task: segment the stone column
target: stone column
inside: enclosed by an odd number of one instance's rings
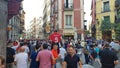
[[[7,32],[6,28],[7,24],[7,2],[4,0],[0,0],[0,55],[4,55],[2,56],[6,57],[6,46],[7,36]]]

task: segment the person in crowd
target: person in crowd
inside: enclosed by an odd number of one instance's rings
[[[90,56],[91,63],[93,66],[94,61],[97,56],[97,52],[94,50],[95,46],[95,45],[94,43],[90,45],[90,53],[89,58]]]
[[[88,64],[89,64],[90,61],[89,56],[90,54],[88,48],[89,50],[89,46],[86,44],[88,43],[86,43],[83,49],[83,51],[85,58],[85,63]]]
[[[17,53],[17,49],[19,46],[20,45],[18,41],[14,41],[13,44],[12,48],[16,51],[14,52]]]
[[[63,62],[65,57],[67,53],[64,47],[63,46],[62,44],[60,48],[60,53],[59,54],[61,55],[60,60],[61,65],[63,65]]]
[[[19,53],[15,55],[15,59],[14,62],[16,66],[17,64],[17,68],[28,68],[28,54],[24,52],[25,50],[25,48],[24,47],[20,47]]]
[[[29,55],[30,51],[28,46],[27,43],[28,42],[24,42],[22,47],[26,49],[23,51]]]
[[[61,42],[62,38],[61,34],[57,32],[59,31],[55,30],[49,37],[49,40],[53,41],[52,42],[51,51],[53,49],[53,45],[56,44],[58,45],[58,54],[59,52],[59,43]]]
[[[99,63],[99,64],[101,68],[100,56],[99,58],[100,47],[99,49],[98,45],[95,45],[94,51],[95,50],[97,54],[97,55],[95,59],[95,61]]]
[[[8,41],[7,46],[6,50],[7,48],[6,56],[7,54],[6,59],[6,68],[13,68],[14,61],[15,51],[13,48],[11,48],[13,45],[12,41]]]
[[[56,64],[59,58],[60,58],[60,54],[58,54],[58,48],[57,44],[54,44],[53,46],[52,53],[54,57],[54,61],[52,63],[54,67],[55,68],[56,68]]]
[[[115,64],[116,65],[119,63],[117,55],[112,51],[111,51],[109,47],[111,46],[107,43],[105,43],[104,48],[104,49],[99,52],[101,53],[99,53],[102,66],[102,68],[115,68]]]
[[[120,52],[120,48],[119,41],[115,40],[117,41],[114,41],[114,43],[111,43],[110,47],[111,45],[111,50],[117,54]]]
[[[79,67],[82,68],[82,62],[81,62],[79,57],[75,54],[75,50],[73,46],[71,46],[67,49],[69,49],[69,54],[66,55],[63,63],[63,67],[61,68],[67,68],[65,67],[70,68],[78,68],[78,64],[79,62]]]
[[[41,45],[42,50],[38,53],[36,60],[37,61],[41,62],[39,64],[39,68],[52,68],[52,62],[50,62],[54,60],[54,58],[52,54],[50,50],[49,52],[48,48],[47,50],[48,46],[45,42],[43,45]]]
[[[0,68],[5,68],[5,58],[2,56],[0,56]]]
[[[85,61],[85,57],[83,52],[83,48],[78,40],[78,43],[75,45],[77,45],[76,50],[77,50],[77,54],[84,65]]]
[[[39,62],[37,61],[36,63],[36,58],[39,51],[40,46],[38,45],[36,45],[30,56],[31,63],[30,64],[30,68],[35,68],[33,67],[39,68]]]

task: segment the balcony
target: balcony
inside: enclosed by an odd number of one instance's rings
[[[120,0],[116,0],[115,3],[115,7],[120,7]]]
[[[73,3],[67,3],[69,4],[65,3],[64,6],[64,10],[68,11],[72,11],[73,9]]]

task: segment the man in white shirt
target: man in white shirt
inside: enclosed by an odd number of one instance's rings
[[[24,52],[26,50],[24,49],[26,48],[22,47],[21,46],[20,51],[19,53],[15,55],[15,57],[14,61],[17,66],[17,68],[28,68],[28,54]]]

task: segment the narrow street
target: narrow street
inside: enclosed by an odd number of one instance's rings
[[[60,61],[65,61],[67,66],[71,68],[76,68],[79,61],[79,64],[82,60],[80,61],[82,55],[82,53],[85,59],[86,63],[91,63],[89,64],[85,64],[84,63],[83,68],[100,68],[100,65],[95,61],[92,62],[93,59],[97,58],[101,59],[102,63],[104,63],[103,65],[107,67],[107,65],[111,67],[118,63],[118,58],[119,60],[119,64],[114,67],[116,68],[120,68],[120,53],[116,54],[116,53],[120,51],[120,0],[0,0],[0,57],[1,57],[0,61],[6,61],[0,65],[0,68],[5,68],[3,67],[9,68],[9,66],[12,66],[12,63],[16,63],[21,66],[17,66],[19,67],[25,66],[27,68],[27,62],[28,64],[28,68],[32,67],[41,68],[47,68],[52,67],[52,65],[56,64],[57,68],[62,68]],[[28,62],[28,59],[30,59],[32,63],[30,67],[30,62]],[[18,67],[14,65],[13,64],[13,68],[17,68]],[[39,62],[40,60],[41,64],[39,66]],[[42,51],[42,53],[38,52]],[[111,52],[114,51],[115,53]]]

